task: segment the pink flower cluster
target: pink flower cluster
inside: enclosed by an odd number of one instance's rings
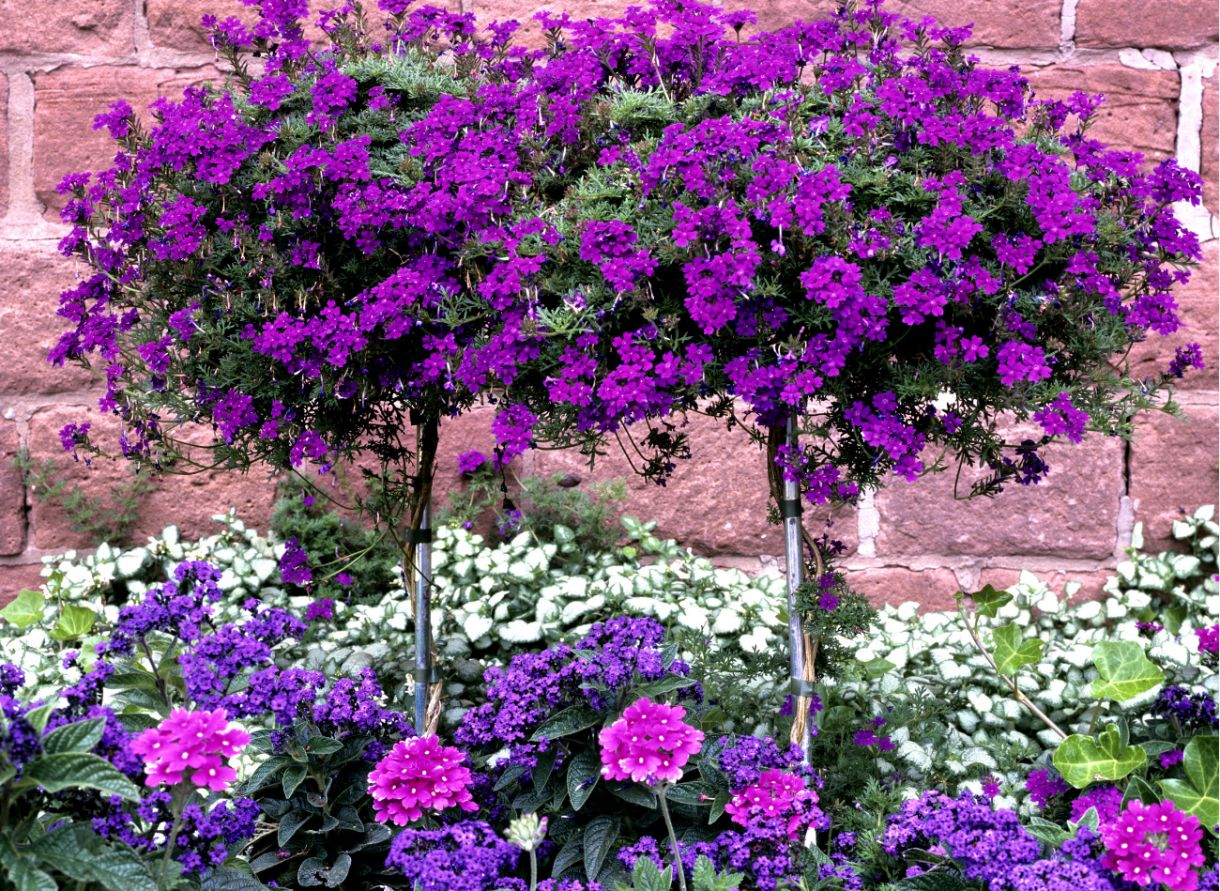
[[[1106,852],[1102,856],[1103,865],[1142,887],[1158,881],[1171,891],[1195,891],[1199,883],[1198,871],[1193,868],[1205,862],[1200,842],[1202,833],[1198,818],[1181,812],[1173,802],[1168,800],[1149,806],[1134,798],[1113,823],[1100,829]]]
[[[1195,632],[1198,638],[1200,650],[1210,652],[1214,654],[1220,651],[1220,624],[1214,624],[1210,626],[1198,629]]]
[[[751,809],[760,808],[763,816],[769,818],[788,816],[787,833],[790,839],[796,839],[806,820],[802,819],[803,813],[797,806],[797,802],[808,801],[815,803],[819,800],[815,792],[806,788],[803,779],[795,775],[776,769],[764,771],[757,783],[736,794],[725,807],[725,811],[731,815],[733,822],[745,826]]]
[[[131,751],[144,759],[147,774],[146,785],[151,787],[163,784],[173,785],[184,781],[184,771],[193,771],[187,778],[194,784],[217,792],[225,790],[236,777],[236,771],[226,765],[222,759],[236,756],[252,737],[238,727],[229,724],[226,711],[222,708],[211,711],[191,711],[176,708],[158,727],[147,729],[131,743]]]
[[[660,702],[655,703],[644,697],[627,707],[618,721],[601,731],[599,739],[603,764],[602,775],[608,779],[629,779],[652,786],[663,782],[676,783],[682,778],[682,766],[700,749],[704,736],[702,732],[681,722],[686,713],[684,708]]]
[[[421,817],[425,808],[440,810],[456,805],[467,811],[477,811],[468,788],[472,779],[470,769],[461,765],[464,755],[458,748],[442,746],[437,735],[398,741],[388,754],[380,760],[369,775],[370,791],[373,798],[376,818],[383,823],[387,820],[398,825],[405,825]]]

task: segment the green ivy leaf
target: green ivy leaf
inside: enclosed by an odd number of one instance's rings
[[[1190,782],[1174,779],[1159,781],[1165,798],[1172,800],[1177,807],[1188,814],[1193,814],[1213,836],[1217,835],[1216,827],[1220,819],[1220,736],[1200,736],[1192,739],[1184,749],[1183,766]]]
[[[965,594],[965,596],[971,598],[975,604],[977,614],[991,618],[995,618],[999,609],[1012,601],[1012,596],[1006,592],[996,590],[992,585],[988,584],[978,592]]]
[[[1100,676],[1091,683],[1091,695],[1095,698],[1108,698],[1123,702],[1145,692],[1164,680],[1164,672],[1146,658],[1143,644],[1136,641],[1101,641],[1093,647],[1092,658]]]
[[[58,754],[46,754],[26,764],[18,788],[40,786],[48,792],[57,792],[70,787],[92,788],[139,803],[142,799],[139,789],[134,784],[107,761],[95,755],[86,753],[62,753]]]
[[[593,819],[585,828],[583,843],[583,855],[585,870],[590,882],[595,881],[618,836],[621,825],[621,817],[616,814],[603,814]]]
[[[96,620],[96,614],[90,607],[66,604],[62,608],[58,619],[48,635],[53,639],[62,642],[80,638],[91,630]]]
[[[578,812],[592,794],[600,777],[600,759],[592,751],[582,750],[570,762],[566,778],[568,793],[571,799],[573,809]]]
[[[1146,761],[1146,752],[1139,745],[1123,747],[1117,728],[1112,724],[1106,726],[1097,743],[1089,736],[1074,734],[1061,741],[1053,757],[1053,765],[1073,787],[1083,789],[1097,780],[1118,780],[1129,774]]]
[[[568,735],[598,724],[602,719],[602,714],[587,706],[578,705],[562,710],[540,724],[530,737],[530,742],[536,742],[543,737],[552,740]]]
[[[53,754],[80,752],[88,752],[100,741],[105,727],[105,719],[95,718],[62,726],[47,734],[43,740],[44,753]]]
[[[40,620],[43,616],[45,599],[41,593],[33,590],[23,589],[13,601],[0,610],[0,616],[18,628],[24,628]]]
[[[995,647],[994,657],[998,671],[1003,674],[1013,674],[1023,665],[1040,662],[1042,658],[1043,641],[1039,639],[1022,640],[1023,632],[1015,624],[1011,623],[996,629],[992,634]]]

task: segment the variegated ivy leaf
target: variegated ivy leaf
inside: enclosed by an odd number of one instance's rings
[[[1183,767],[1190,781],[1171,779],[1159,781],[1166,798],[1172,800],[1177,807],[1186,813],[1195,815],[1201,823],[1213,836],[1217,835],[1217,825],[1220,819],[1220,737],[1212,736],[1192,738],[1184,750]]]
[[[1092,658],[1100,676],[1091,683],[1091,695],[1095,698],[1109,698],[1122,702],[1130,699],[1152,688],[1164,680],[1164,673],[1146,658],[1142,643],[1135,641],[1100,641],[1093,649]]]
[[[1015,624],[1009,624],[998,628],[993,632],[994,654],[997,670],[1003,674],[1013,674],[1023,665],[1040,662],[1042,658],[1043,641],[1039,639],[1022,640],[1022,630]]]
[[[1100,735],[1097,743],[1089,736],[1074,734],[1061,741],[1053,757],[1054,766],[1072,786],[1081,790],[1094,782],[1118,780],[1128,775],[1147,760],[1145,750],[1137,745],[1124,747],[1117,727],[1110,723]]]

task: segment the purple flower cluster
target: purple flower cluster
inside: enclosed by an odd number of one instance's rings
[[[406,877],[408,886],[423,891],[487,891],[499,877],[515,868],[521,851],[501,837],[486,823],[479,821],[461,821],[437,830],[404,829],[393,839],[385,864]]]
[[[1052,775],[1048,770],[1038,769],[1030,772],[1026,780],[1025,787],[1029,794],[1030,799],[1040,808],[1046,809],[1052,797],[1064,795],[1071,790],[1071,786],[1059,776]]]
[[[24,717],[30,709],[8,694],[0,694],[0,711],[3,715],[5,726],[0,733],[0,756],[5,764],[15,769],[19,775],[24,764],[39,754],[42,749],[40,736]]]
[[[373,736],[379,745],[366,752],[366,760],[377,761],[384,752],[384,740],[389,737],[413,737],[416,731],[401,713],[386,709],[380,704],[385,695],[372,668],[361,669],[359,682],[349,678],[343,678],[335,682],[322,701],[315,703],[312,717],[322,733],[334,738],[341,738],[350,734]]]
[[[856,732],[853,737],[853,742],[858,745],[866,747],[871,747],[875,746],[878,752],[891,751],[896,747],[888,736],[877,736],[875,731],[886,723],[886,718],[878,716],[870,720],[870,725]]]
[[[771,737],[761,739],[751,736],[720,737],[715,744],[717,766],[725,774],[731,791],[738,792],[757,783],[765,771],[778,770],[800,772],[802,758],[799,746],[790,743],[782,752]]]
[[[5,663],[0,666],[0,695],[8,697],[14,697],[17,690],[26,684],[25,672],[18,666],[12,663]]]
[[[219,601],[222,593],[217,585],[222,573],[219,569],[207,563],[188,561],[176,566],[172,579],[152,589],[141,603],[123,607],[109,641],[96,644],[97,655],[131,656],[136,645],[152,632],[161,632],[185,643],[193,643],[199,639],[212,611],[206,603]]]
[[[1160,694],[1150,710],[1152,714],[1172,722],[1181,737],[1200,731],[1213,730],[1220,726],[1215,699],[1206,692],[1191,693],[1183,687],[1171,685],[1165,688]]]

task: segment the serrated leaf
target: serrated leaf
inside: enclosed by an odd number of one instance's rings
[[[1201,825],[1215,836],[1220,818],[1220,737],[1212,736],[1192,738],[1184,750],[1183,767],[1190,782],[1174,779],[1159,781],[1165,797],[1173,801],[1179,809],[1198,818]]]
[[[596,754],[586,750],[582,750],[570,761],[567,773],[567,790],[572,803],[573,810],[579,811],[591,796],[601,776],[600,771],[600,760]]]
[[[136,802],[142,801],[139,789],[126,777],[107,761],[95,755],[86,753],[64,753],[60,754],[45,754],[26,765],[18,787],[30,785],[40,786],[50,793],[73,787],[92,788]]]
[[[1037,639],[1022,640],[1023,632],[1019,627],[1011,623],[993,630],[994,651],[993,656],[998,671],[1003,674],[1013,674],[1023,665],[1037,663],[1042,660],[1043,640]]]
[[[999,609],[1012,601],[1012,596],[1006,592],[996,590],[993,586],[988,584],[981,591],[965,595],[972,599],[975,604],[977,613],[990,618],[995,618]]]
[[[1138,745],[1123,747],[1116,727],[1112,724],[1106,726],[1096,742],[1089,736],[1074,734],[1061,741],[1054,754],[1053,764],[1067,782],[1079,790],[1096,781],[1121,779],[1145,762],[1146,756],[1144,749]]]
[[[669,868],[663,874],[649,857],[642,857],[637,860],[632,873],[632,881],[635,891],[670,891],[672,880]]]
[[[1164,680],[1164,672],[1146,658],[1143,645],[1136,641],[1107,641],[1100,642],[1093,647],[1092,658],[1100,676],[1091,683],[1091,695],[1095,698],[1108,698],[1123,702],[1145,692]]]
[[[62,608],[58,619],[49,634],[52,639],[63,642],[80,638],[91,630],[96,620],[96,613],[88,607],[69,604],[65,604]]]
[[[18,628],[24,628],[40,620],[44,612],[45,599],[40,592],[27,589],[22,589],[17,597],[0,611],[0,616]]]
[[[283,789],[284,798],[291,799],[302,782],[306,779],[308,772],[306,765],[296,763],[292,763],[284,772],[281,782]]]
[[[577,732],[600,723],[604,716],[600,713],[588,706],[578,705],[563,710],[544,721],[535,729],[530,738],[530,742],[536,742],[543,737],[552,740]]]
[[[676,785],[670,788],[666,794],[667,801],[690,806],[710,806],[715,799],[718,789],[714,784],[702,781],[695,781]]]
[[[618,836],[621,825],[621,818],[616,814],[602,814],[588,823],[583,834],[583,855],[585,870],[590,882],[595,881]]]
[[[45,736],[42,741],[44,752],[48,754],[55,754],[90,751],[100,741],[105,728],[105,719],[95,718],[58,727]]]

